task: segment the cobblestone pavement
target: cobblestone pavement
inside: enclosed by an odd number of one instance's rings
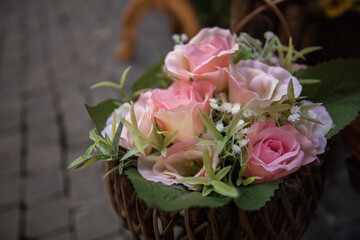
[[[66,169],[69,163],[84,152],[90,143],[87,136],[93,125],[84,108],[84,103],[92,104],[107,98],[119,98],[118,92],[108,89],[89,90],[89,86],[101,80],[118,81],[123,70],[129,65],[133,66],[128,78],[127,89],[131,84],[131,79],[136,79],[145,69],[158,60],[158,52],[165,53],[172,48],[167,17],[155,11],[146,16],[139,29],[138,47],[133,61],[129,63],[121,63],[116,60],[114,53],[115,47],[120,38],[118,31],[118,20],[126,1],[116,0],[101,1],[97,0],[1,0],[0,5],[0,239],[130,239],[130,235],[121,226],[119,219],[111,206],[102,177],[104,173],[102,164],[96,164],[80,171]],[[353,239],[348,236],[359,236],[360,220],[359,197],[349,187],[344,163],[332,163],[333,169],[340,169],[330,176],[329,184],[317,215],[304,239]]]

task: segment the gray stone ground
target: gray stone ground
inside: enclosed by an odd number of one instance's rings
[[[108,89],[89,90],[89,86],[101,80],[116,81],[120,78],[122,72],[128,65],[132,66],[128,79],[127,87],[151,65],[158,60],[158,52],[167,53],[172,47],[171,34],[166,16],[156,12],[152,12],[146,16],[139,28],[138,47],[133,61],[129,63],[120,62],[115,58],[114,49],[120,38],[118,31],[118,19],[127,1],[115,0],[100,1],[96,0],[1,0],[0,5],[0,239],[62,239],[130,239],[130,235],[122,228],[119,220],[111,206],[102,177],[104,173],[102,164],[96,164],[80,171],[66,169],[69,163],[84,152],[89,144],[88,131],[94,127],[84,108],[84,103],[92,104],[107,98],[121,98],[118,92]],[[331,164],[333,170],[318,212],[304,239],[360,239],[360,197],[349,187],[343,154],[335,157]]]

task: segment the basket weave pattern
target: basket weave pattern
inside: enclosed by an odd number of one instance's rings
[[[204,239],[208,240],[213,239],[300,239],[310,222],[322,192],[325,178],[325,171],[323,165],[323,156],[320,160],[303,167],[295,173],[286,177],[273,197],[264,207],[257,211],[245,211],[237,208],[233,202],[218,208],[191,208],[181,211],[167,212],[148,208],[143,200],[138,197],[130,181],[124,174],[120,176],[116,171],[107,177],[107,185],[113,207],[122,220],[124,227],[130,231],[134,239]],[[106,172],[117,164],[113,162],[106,162]]]

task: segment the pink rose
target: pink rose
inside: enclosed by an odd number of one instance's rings
[[[173,145],[168,149],[166,157],[160,156],[140,156],[138,159],[138,171],[144,178],[150,181],[159,182],[168,185],[179,183],[175,180],[185,177],[193,177],[206,176],[205,169],[203,162],[203,150],[205,146],[201,146],[197,145],[200,139],[197,137],[188,137]],[[212,154],[212,165],[215,171],[218,161],[218,154]],[[187,183],[183,185],[189,186]]]
[[[228,76],[229,92],[229,98],[230,102],[236,102],[241,104],[241,106],[253,109],[261,109],[270,106],[273,102],[280,103],[288,99],[287,96],[287,90],[290,80],[293,81],[295,96],[296,98],[301,94],[302,87],[297,79],[286,70],[280,67],[272,67],[259,61],[253,60],[244,60],[235,65],[230,65],[229,78]]]
[[[167,89],[157,89],[153,90],[152,99],[158,110],[154,115],[161,129],[172,132],[179,130],[178,137],[183,138],[191,136],[198,136],[205,131],[205,127],[199,115],[199,109],[201,109],[204,113],[209,114],[210,108],[208,99],[212,97],[215,86],[209,82],[205,81],[191,83],[180,81],[179,82],[175,82]]]
[[[141,132],[145,134],[149,139],[156,143],[158,142],[157,140],[156,133],[154,128],[153,115],[156,111],[156,107],[154,103],[151,98],[152,94],[151,90],[141,94],[139,98],[134,104],[134,110],[137,122],[138,128]],[[120,142],[120,146],[121,146],[129,150],[135,148],[134,136],[124,125],[121,135]],[[145,154],[149,154],[151,152],[152,146],[150,145],[145,148]],[[129,122],[131,123],[130,109],[125,118]],[[144,145],[147,142],[141,141]]]
[[[317,152],[317,154],[321,154],[325,152],[325,148],[327,143],[325,136],[332,128],[333,122],[329,115],[324,106],[319,106],[306,112],[305,115],[306,116],[313,118],[323,123],[323,125],[302,119],[295,124],[295,126],[300,132],[311,140]],[[304,100],[300,102],[304,105],[314,104],[310,101],[306,101]]]
[[[302,166],[310,163],[317,158],[315,149],[312,144],[312,142],[298,131],[291,125],[286,125],[281,127],[277,127],[272,119],[269,119],[265,122],[257,122],[250,127],[247,132],[247,136],[250,158],[246,169],[244,173],[246,177],[256,176],[262,178],[255,181],[255,183],[260,183],[267,182],[279,179],[287,175],[292,173]]]
[[[191,78],[195,81],[200,81],[204,80],[212,82],[216,87],[217,92],[227,89],[227,80],[225,68],[227,68],[232,55],[238,48],[230,31],[216,27],[212,28],[204,28],[187,44],[175,46],[173,51],[168,53],[165,59],[165,71],[182,81],[190,81]]]

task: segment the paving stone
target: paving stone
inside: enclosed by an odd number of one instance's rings
[[[43,124],[43,128],[37,127],[32,127],[30,124],[27,139],[27,144],[29,148],[37,147],[37,148],[46,143],[48,144],[52,143],[57,144],[55,143],[59,143],[59,131],[58,126],[54,125],[49,125]]]
[[[99,175],[94,175],[85,177],[72,182],[71,186],[70,187],[70,203],[72,207],[77,207],[83,204],[85,204],[93,199],[98,197],[102,198],[106,198],[107,196],[105,181],[103,180],[102,179],[103,174],[97,174]]]
[[[71,239],[70,234],[69,232],[64,232],[66,233],[62,233],[58,235],[53,237],[49,237],[48,240],[69,240]]]
[[[34,176],[27,179],[26,180],[26,193],[26,201],[28,202],[32,202],[37,199],[43,197],[45,197],[49,195],[61,192],[61,194],[64,190],[64,181],[62,172],[59,170],[55,170],[53,171],[49,171],[43,174]]]
[[[11,65],[10,67],[6,68],[0,70],[0,89],[9,93],[10,92],[17,92],[20,88],[20,86],[21,76],[19,71],[20,67],[18,66],[19,64],[15,65]]]
[[[20,168],[20,156],[21,152],[20,145],[21,137],[20,133],[16,133],[16,134],[4,137],[0,137],[0,160],[1,158],[0,165],[0,175],[4,175],[9,173],[12,172],[18,172]]]
[[[20,131],[20,124],[21,126],[20,117],[20,112],[11,112],[7,115],[2,115],[0,118],[0,135],[2,135],[16,132]]]
[[[46,233],[54,230],[60,228],[67,227],[69,223],[68,216],[68,212],[67,203],[65,199],[59,199],[59,200],[46,204],[37,207],[31,208],[26,212],[26,223],[25,234],[27,238],[35,238],[40,236]]]
[[[49,92],[43,95],[39,95],[35,97],[28,100],[27,105],[27,116],[26,118],[29,123],[36,122],[51,118],[55,118],[56,114],[56,111],[54,107],[53,102],[52,96]]]
[[[0,182],[0,191],[1,195],[0,200],[0,206],[13,203],[17,203],[19,202],[20,184],[19,186],[20,181],[18,179],[16,180],[12,180],[8,181]]]
[[[96,239],[113,232],[119,229],[119,221],[118,217],[112,208],[110,201],[109,204],[96,207],[90,211],[83,213],[77,214],[75,222],[76,228],[76,235],[77,239]]]
[[[61,164],[60,163],[60,153],[61,149],[59,145],[60,144],[54,143],[56,144],[42,144],[40,147],[28,149],[28,157],[26,163],[26,167],[29,172],[30,172],[38,170],[44,170],[48,171],[56,169],[60,169]]]
[[[34,66],[30,68],[29,69],[27,73],[26,80],[22,88],[28,92],[32,92],[36,91],[40,88],[44,88],[48,89],[48,82],[46,73],[46,69],[44,67],[44,63],[41,63],[41,64]]]
[[[133,239],[130,232],[128,230],[124,229],[120,229],[120,230],[114,233],[104,237],[101,237],[101,240],[129,240]],[[122,228],[121,225],[120,228]]]
[[[0,231],[1,235],[0,238],[5,240],[14,240],[18,239],[19,233],[19,213],[18,209],[13,211],[6,212],[0,214]]]

